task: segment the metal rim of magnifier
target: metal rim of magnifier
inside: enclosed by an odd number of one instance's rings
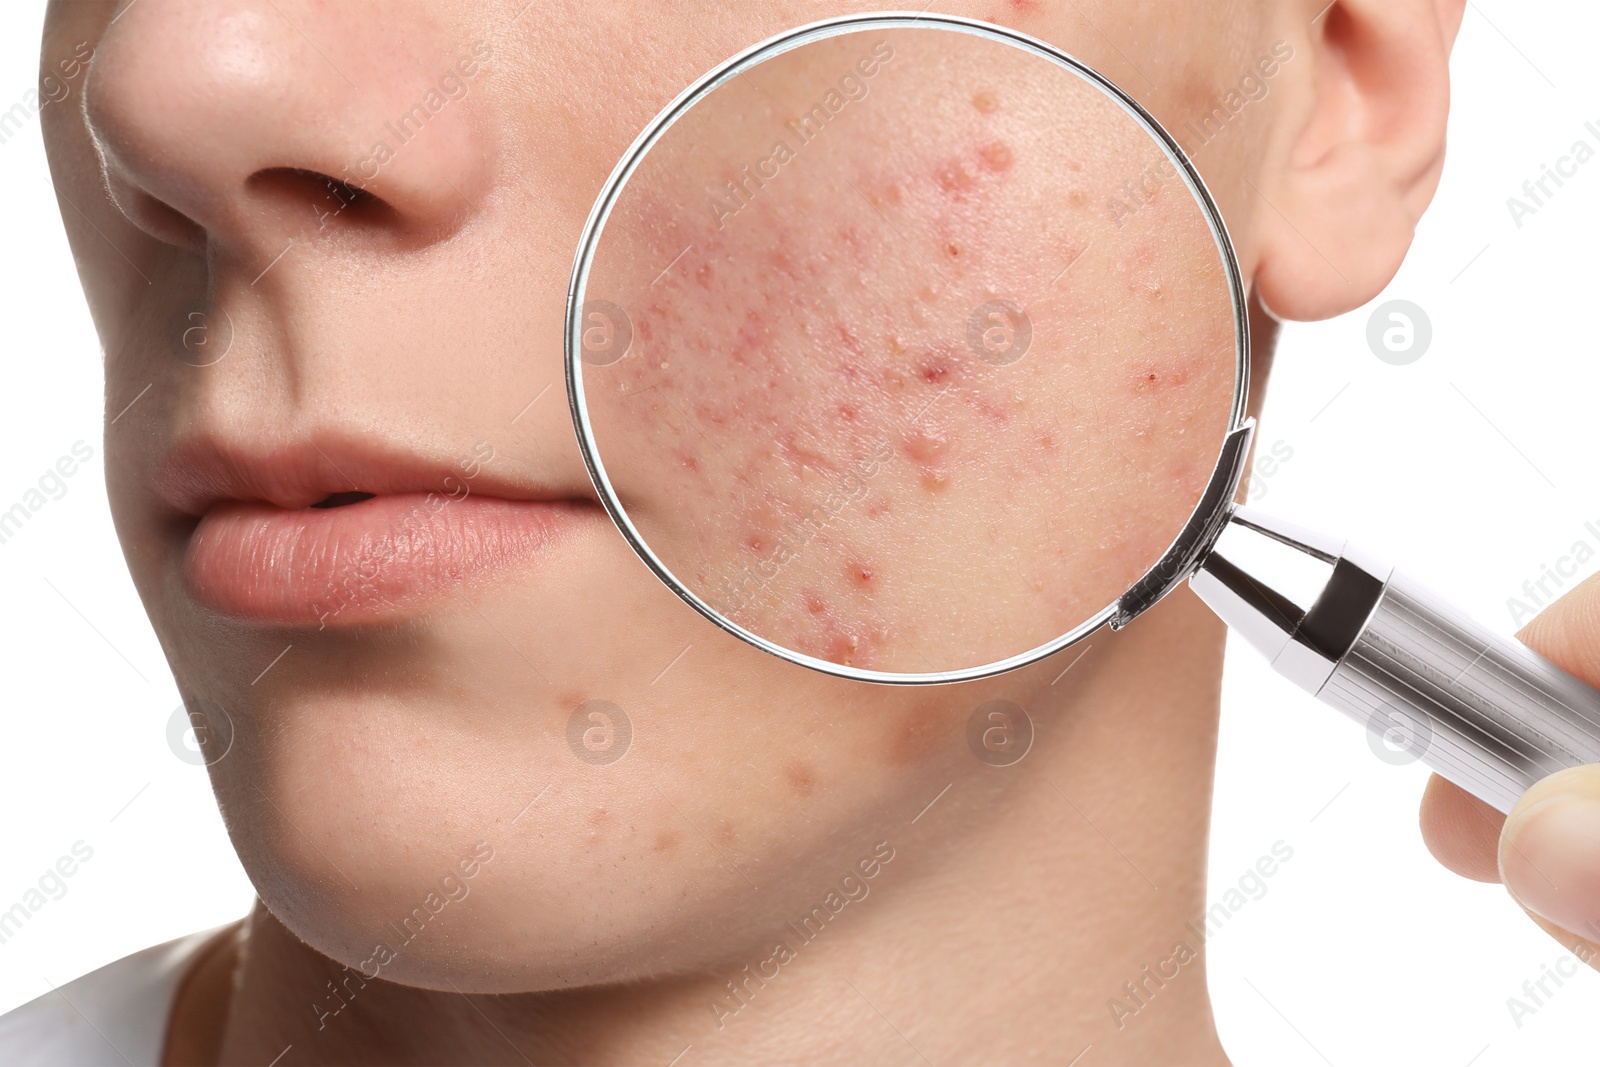
[[[1243,470],[1253,421],[1245,418],[1249,372],[1249,328],[1243,282],[1230,237],[1211,194],[1181,148],[1147,111],[1114,83],[1074,57],[1025,34],[984,22],[948,15],[884,12],[838,17],[801,26],[757,44],[714,68],[685,90],[646,126],[618,163],[602,189],[581,235],[568,292],[564,344],[569,403],[582,456],[604,507],[632,549],[675,594],[723,630],[779,658],[837,677],[882,684],[911,685],[944,684],[990,677],[1036,662],[1082,639],[1108,623],[1118,629],[1162,597],[1187,576],[1225,522]],[[1191,516],[1165,554],[1126,593],[1071,630],[1028,651],[986,664],[940,672],[892,673],[840,665],[785,648],[725,618],[678,579],[642,537],[616,495],[598,451],[584,402],[581,311],[592,261],[610,211],[645,155],[675,122],[715,88],[767,59],[815,41],[876,28],[943,28],[1005,43],[1054,63],[1097,88],[1121,106],[1162,149],[1204,213],[1227,273],[1235,320],[1236,380],[1227,433],[1212,478]]]

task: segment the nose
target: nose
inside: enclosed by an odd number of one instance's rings
[[[488,59],[492,43],[459,38],[431,20],[425,5],[303,0],[135,0],[106,28],[85,89],[85,110],[113,202],[135,225],[168,244],[256,261],[309,234],[332,231],[349,240],[414,247],[439,240],[463,226],[490,183],[491,162],[473,82]]]

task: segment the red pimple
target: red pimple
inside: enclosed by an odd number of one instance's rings
[[[876,193],[870,198],[875,207],[885,204],[896,206],[902,203],[903,195],[899,185],[891,182],[882,188],[881,192]]]
[[[947,242],[944,247],[945,255],[951,258],[958,258],[961,254],[961,248],[956,242]]]
[[[785,778],[797,796],[808,797],[813,794],[817,781],[816,772],[808,765],[802,762],[796,761],[785,766],[784,770]]]
[[[876,572],[872,566],[862,563],[852,563],[846,567],[847,577],[854,586],[861,589],[867,589],[871,587],[876,577]]]
[[[857,417],[857,410],[851,405],[845,404],[838,407],[837,412],[840,418],[846,421],[855,421]]]
[[[985,168],[992,172],[1000,173],[1010,169],[1013,162],[1013,155],[1011,149],[1002,142],[993,142],[981,147],[978,154]]]
[[[941,190],[946,194],[959,197],[972,190],[976,184],[975,180],[966,170],[960,161],[952,161],[940,167],[935,173],[936,180]]]
[[[905,443],[905,451],[908,457],[921,466],[931,466],[939,461],[948,450],[948,442],[941,432],[931,429],[920,429],[908,434]]]
[[[1182,387],[1190,381],[1190,370],[1182,365],[1173,367],[1146,369],[1135,377],[1133,385],[1136,392],[1143,393]]]
[[[757,311],[752,310],[747,313],[745,322],[741,325],[737,333],[737,343],[738,347],[746,350],[764,347],[768,339],[768,327]]]
[[[874,650],[883,646],[888,635],[880,631],[850,631],[843,628],[836,622],[829,620],[820,623],[821,633],[801,641],[801,650],[825,660],[847,666],[869,666],[874,658]]]
[[[841,665],[848,666],[857,664],[861,657],[859,642],[852,636],[837,634],[829,638],[826,644],[822,658]]]
[[[919,704],[911,709],[889,728],[887,741],[875,747],[883,756],[885,762],[894,767],[905,767],[927,762],[936,755],[951,736],[946,709],[936,705]]]
[[[700,423],[723,427],[727,426],[732,419],[725,409],[702,403],[695,406],[695,417]]]
[[[995,94],[987,89],[977,93],[972,100],[973,107],[981,113],[990,114],[998,109],[999,103]]]
[[[810,614],[819,615],[825,612],[827,608],[826,602],[816,593],[804,590],[801,594],[802,601],[806,609]]]
[[[977,410],[992,422],[1002,426],[1008,424],[1010,416],[1005,409],[987,398],[979,397],[975,403]]]

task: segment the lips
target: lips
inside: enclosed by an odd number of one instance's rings
[[[306,447],[254,453],[218,442],[192,441],[174,450],[160,467],[155,492],[176,511],[196,518],[182,560],[182,574],[194,599],[213,610],[242,619],[286,625],[348,626],[385,620],[448,596],[466,582],[549,560],[570,535],[587,523],[603,522],[597,504],[583,494],[520,483],[493,469],[493,449],[483,446],[467,457],[443,460],[365,445],[311,444]]]

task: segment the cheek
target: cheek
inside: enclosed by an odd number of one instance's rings
[[[1095,555],[1099,528],[1113,518],[1104,486],[1126,476],[1122,431],[1154,439],[1190,418],[1220,431],[1215,386],[1232,381],[1201,366],[1216,331],[1166,319],[1167,309],[1193,296],[1188,235],[1166,234],[1161,198],[1152,196],[1132,223],[1110,230],[1102,195],[1135,156],[1130,149],[1094,157],[1023,121],[1005,88],[977,84],[935,129],[833,137],[798,146],[788,163],[724,161],[707,184],[704,164],[680,157],[640,172],[610,220],[588,289],[628,308],[635,344],[624,359],[585,371],[590,414],[603,461],[633,521],[669,568],[718,610],[766,638],[829,662],[886,670],[938,670],[1004,658],[1052,638],[1116,597],[1140,571]],[[1189,491],[1189,466],[1142,452],[1133,462]]]
[[[758,189],[728,225],[679,234],[692,252],[650,290],[634,321],[639,351],[594,377],[606,400],[590,404],[603,454],[637,501],[636,521],[649,521],[675,572],[719,596],[740,622],[770,629],[780,612],[789,621],[779,636],[798,650],[836,662],[866,666],[878,661],[886,644],[915,624],[910,611],[884,600],[923,569],[911,523],[958,498],[965,456],[1023,408],[1019,395],[967,347],[964,328],[996,263],[977,208],[1006,180],[1010,150],[986,140],[960,154],[919,161],[919,168],[852,170],[834,190]],[[910,251],[909,240],[939,260],[931,264]]]

